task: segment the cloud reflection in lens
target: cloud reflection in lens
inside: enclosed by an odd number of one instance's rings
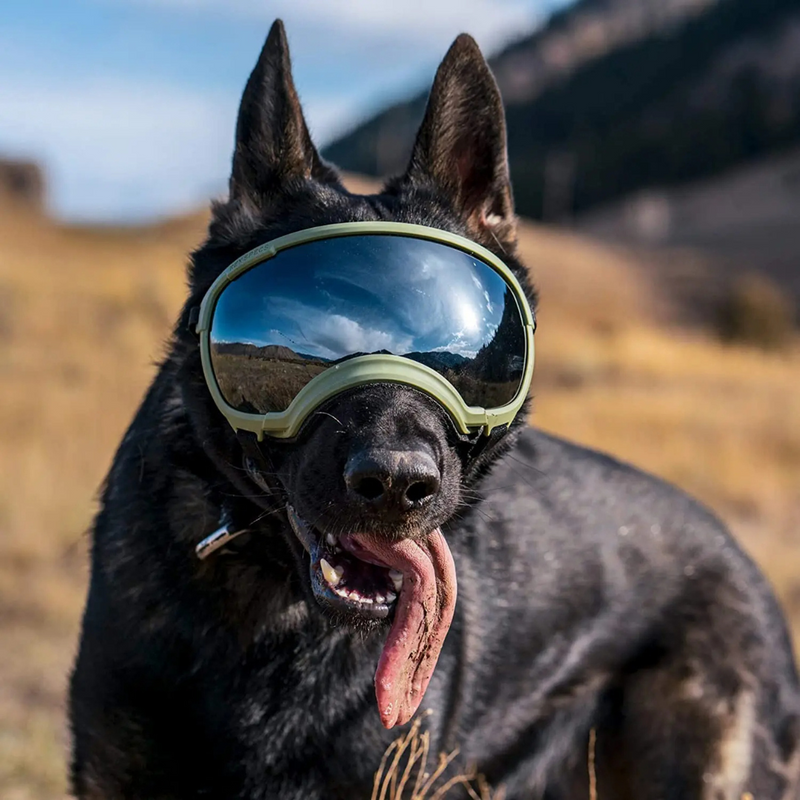
[[[511,401],[520,385],[525,352],[524,325],[515,299],[501,275],[470,254],[440,243],[405,236],[369,235],[320,240],[289,248],[242,274],[223,290],[217,302],[211,328],[212,365],[223,396],[235,409],[257,413],[285,410],[303,386],[335,362],[369,353],[389,353],[413,359],[439,372],[454,385],[468,405],[494,408]]]

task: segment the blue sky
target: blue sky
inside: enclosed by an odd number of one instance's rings
[[[564,0],[217,0],[4,0],[0,12],[0,154],[40,159],[48,171],[52,211],[65,219],[114,221],[144,219],[192,208],[225,191],[239,96],[273,19],[279,15],[286,23],[293,59],[295,79],[315,141],[323,144],[381,105],[430,84],[436,65],[455,36],[464,29],[473,34],[487,53],[533,28]]]

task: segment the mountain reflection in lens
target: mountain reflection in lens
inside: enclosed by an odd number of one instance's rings
[[[525,353],[524,327],[516,300],[501,275],[475,257],[448,245],[404,236],[368,235],[320,240],[289,248],[242,274],[224,289],[217,301],[210,334],[212,366],[225,402],[242,412],[261,413],[284,411],[305,384],[334,364],[361,355],[380,353],[404,356],[434,369],[454,385],[468,405],[494,409],[513,400],[522,379]]]

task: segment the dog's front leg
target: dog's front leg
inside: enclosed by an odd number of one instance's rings
[[[767,687],[773,697],[765,697],[764,687],[737,670],[733,662],[722,657],[717,664],[679,658],[662,665],[633,673],[624,686],[616,730],[599,727],[591,734],[589,761],[593,769],[597,796],[644,800],[794,800],[800,795],[800,731],[795,717],[781,718],[780,708],[775,709],[775,698],[780,696],[780,687]],[[724,660],[727,674],[720,672]]]

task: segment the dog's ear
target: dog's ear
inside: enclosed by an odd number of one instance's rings
[[[289,182],[313,178],[321,182],[339,184],[336,171],[322,161],[311,139],[292,78],[290,56],[285,30],[281,20],[276,20],[272,26],[257,63],[248,80],[241,101],[236,130],[236,141],[230,183],[230,199],[249,210],[268,210],[276,196]]]
[[[437,71],[424,118],[415,143],[405,179],[413,185],[433,181],[436,188],[446,194],[481,239],[498,241],[504,246],[514,247],[516,239],[516,221],[508,170],[505,118],[500,92],[489,67],[472,37],[462,33],[453,43]]]

